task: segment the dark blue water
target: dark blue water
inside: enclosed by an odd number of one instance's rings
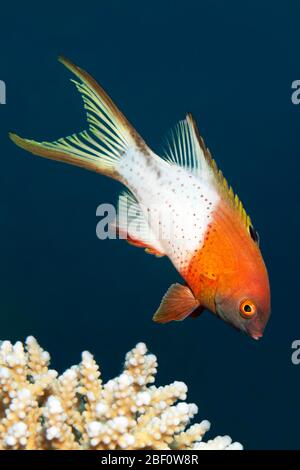
[[[119,373],[125,353],[139,341],[145,341],[159,361],[158,383],[163,384],[182,379],[189,385],[189,401],[199,404],[199,418],[212,420],[212,434],[229,434],[249,448],[299,448],[300,390],[300,368],[291,363],[291,342],[300,337],[299,288],[299,211],[300,108],[291,103],[291,82],[300,78],[299,30],[300,4],[296,1],[153,1],[99,1],[49,3],[38,8],[34,2],[1,5],[1,45],[0,78],[7,84],[7,104],[0,106],[0,139],[1,269],[0,300],[1,320],[0,338],[16,341],[32,333],[52,355],[54,368],[61,370],[79,361],[81,350],[89,349],[96,355],[106,379]],[[35,140],[50,140],[84,129],[85,121],[80,96],[69,81],[70,73],[55,59],[62,53],[89,71],[104,87],[153,149],[158,151],[164,133],[189,110],[193,113],[213,155],[245,205],[260,235],[262,250],[270,273],[273,312],[263,340],[256,342],[242,335],[207,313],[197,319],[162,326],[153,323],[151,318],[163,294],[178,276],[168,259],[157,259],[121,241],[99,241],[96,237],[96,207],[103,202],[116,202],[121,186],[112,180],[75,168],[36,158],[15,147],[6,136],[10,129]]]

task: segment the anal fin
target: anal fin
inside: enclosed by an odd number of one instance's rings
[[[160,257],[164,256],[163,248],[159,240],[155,236],[150,227],[141,206],[131,192],[123,191],[120,195],[119,199],[118,210],[117,232],[125,238],[130,245],[144,248],[147,253]]]
[[[160,305],[153,318],[154,321],[160,323],[166,323],[172,321],[181,321],[183,320],[199,307],[199,303],[188,286],[183,286],[177,282],[176,284],[172,284],[164,296]]]

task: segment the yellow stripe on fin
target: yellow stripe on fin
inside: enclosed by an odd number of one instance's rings
[[[242,203],[237,194],[234,194],[233,188],[229,185],[221,170],[219,170],[216,163],[211,154],[209,150],[206,146],[204,141],[200,134],[194,119],[191,114],[187,114],[187,119],[190,123],[191,126],[193,126],[195,134],[202,149],[206,160],[208,164],[212,170],[214,177],[221,194],[224,198],[238,213],[240,218],[244,224],[249,231],[249,227],[253,227],[250,217],[247,214],[244,208]]]

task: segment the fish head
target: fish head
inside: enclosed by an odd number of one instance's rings
[[[225,277],[218,287],[215,298],[216,313],[224,320],[239,330],[247,334],[254,339],[258,339],[262,336],[270,315],[271,310],[270,299],[270,289],[267,271],[261,258],[262,262],[244,266],[240,266],[240,270],[232,275]],[[254,271],[253,267],[257,268]]]

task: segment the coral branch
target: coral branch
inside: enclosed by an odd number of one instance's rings
[[[185,429],[198,410],[196,405],[183,402],[186,398],[187,388],[184,383],[175,381],[172,385],[161,387],[154,386],[157,363],[156,357],[152,354],[148,354],[145,344],[139,343],[126,355],[123,373],[103,385],[99,368],[92,355],[86,351],[82,353],[82,360],[80,364],[72,367],[59,376],[56,371],[49,369],[50,355],[39,346],[34,337],[28,337],[24,346],[20,341],[13,345],[8,340],[0,343],[0,449],[83,449],[166,449],[242,449],[241,443],[233,442],[229,436],[220,436],[203,443],[203,436],[210,429],[210,424],[207,420]]]

